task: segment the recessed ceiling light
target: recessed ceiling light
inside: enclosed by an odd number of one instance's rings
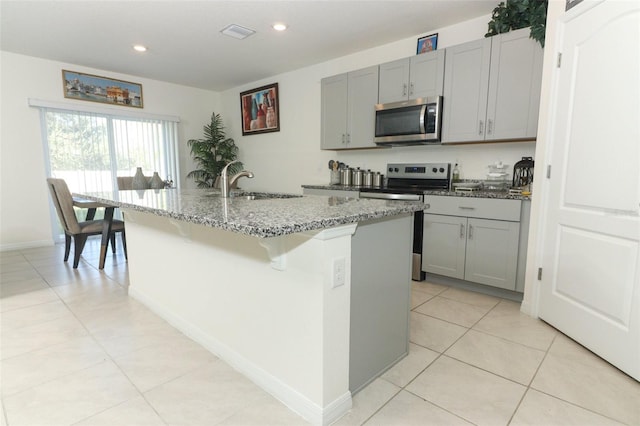
[[[283,31],[287,29],[287,25],[282,23],[275,23],[272,27],[274,30],[279,31]]]
[[[133,49],[139,52],[143,52],[147,51],[147,48],[145,46],[141,45],[135,45],[134,44]]]
[[[234,24],[231,24],[220,31],[221,33],[234,38],[239,39],[243,39],[255,33],[255,31],[251,29]]]

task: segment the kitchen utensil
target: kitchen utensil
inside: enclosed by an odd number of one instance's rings
[[[329,160],[328,165],[330,170],[334,170],[334,166],[335,164],[334,160]]]

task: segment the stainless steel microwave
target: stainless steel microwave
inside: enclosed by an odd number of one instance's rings
[[[382,146],[389,145],[434,144],[440,143],[441,127],[442,96],[437,96],[384,104],[377,104],[375,108],[375,143]]]

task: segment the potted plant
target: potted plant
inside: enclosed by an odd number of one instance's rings
[[[186,178],[193,178],[199,188],[206,188],[219,187],[218,182],[222,169],[230,162],[237,159],[238,148],[235,144],[233,138],[227,138],[225,132],[221,116],[213,112],[210,124],[204,126],[204,139],[190,139],[187,143],[191,150],[191,155],[199,168],[188,173]],[[235,174],[243,169],[242,163],[238,162],[230,166],[227,171],[231,174]]]
[[[539,42],[544,48],[547,10],[548,0],[507,0],[506,3],[502,2],[492,11],[492,19],[488,24],[488,32],[484,35],[487,37],[526,27],[531,27],[530,33],[530,37]]]

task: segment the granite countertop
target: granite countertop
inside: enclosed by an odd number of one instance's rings
[[[118,207],[227,230],[257,237],[272,237],[332,227],[423,210],[425,205],[421,202],[414,202],[318,196],[304,196],[281,194],[249,193],[233,193],[234,197],[226,199],[220,198],[220,192],[212,189],[164,189],[162,190],[135,190],[110,192],[74,193],[75,196],[114,205]],[[247,200],[243,195],[251,194],[257,198],[266,195],[276,198]]]
[[[480,191],[466,192],[443,190],[423,190],[424,195],[450,196],[461,197],[487,198],[502,199],[525,200],[530,200],[532,196],[526,196],[518,194],[512,194],[507,191]],[[302,185],[303,188],[329,190],[360,191],[362,187],[339,185]]]

